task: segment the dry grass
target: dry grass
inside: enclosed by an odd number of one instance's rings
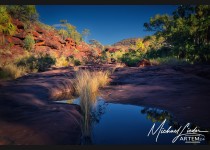
[[[77,66],[73,66],[73,70],[76,72],[79,71],[79,67]]]
[[[3,78],[10,79],[8,78],[15,79],[24,75],[25,74],[26,74],[27,69],[23,67],[16,67],[18,66],[12,63],[8,64],[7,64],[1,68],[0,73],[0,78]]]
[[[124,63],[118,63],[114,66],[117,68],[122,68],[126,66]]]
[[[111,74],[107,71],[96,71],[98,72],[94,72],[92,73],[94,78],[96,78],[97,81],[99,85],[97,86],[102,87],[103,87],[107,85],[109,82],[109,74]]]
[[[94,71],[92,72],[88,70],[80,70],[76,72],[76,74],[75,83],[74,83],[77,94],[81,96],[86,95],[92,99],[93,95],[96,95],[100,87],[103,87],[109,83],[109,73],[106,71]],[[83,92],[86,91],[87,93]]]
[[[57,58],[56,57],[56,62],[55,66],[58,67],[65,67],[69,66],[69,62],[67,61],[66,57],[62,56]]]
[[[109,73],[104,71],[93,71],[93,72],[86,70],[80,70],[76,72],[76,77],[74,83],[75,88],[76,92],[80,97],[80,104],[83,114],[84,119],[83,120],[83,135],[84,137],[88,137],[90,134],[90,116],[93,106],[95,106],[99,89],[101,87],[103,87],[108,84],[109,80],[108,75],[109,77]]]

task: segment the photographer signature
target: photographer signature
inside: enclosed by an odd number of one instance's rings
[[[193,128],[195,129],[190,129],[190,123],[188,123],[184,126],[183,127],[181,126],[177,129],[172,129],[171,130],[172,126],[169,126],[168,129],[165,129],[164,127],[166,120],[166,118],[159,126],[155,131],[154,127],[155,129],[155,123],[154,123],[147,136],[153,135],[157,134],[156,139],[156,143],[158,139],[160,134],[176,134],[178,135],[174,137],[172,141],[172,143],[174,143],[180,138],[184,136],[185,142],[187,139],[189,144],[190,142],[189,143],[190,139],[192,142],[190,143],[199,143],[195,141],[200,139],[198,138],[201,137],[206,137],[200,133],[205,133],[210,131],[204,131],[197,129],[197,127]],[[184,134],[185,129],[186,131]]]

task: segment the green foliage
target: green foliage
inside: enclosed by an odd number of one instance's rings
[[[44,71],[51,67],[51,66],[55,64],[56,60],[49,55],[47,54],[45,55],[44,55],[38,58],[38,71]]]
[[[16,19],[19,19],[20,21],[27,22],[25,21],[36,22],[38,20],[38,16],[39,16],[36,10],[36,7],[33,5],[8,5],[7,8],[10,15]]]
[[[125,51],[121,50],[118,50],[118,51],[111,53],[110,54],[111,59],[113,59],[117,61],[118,62],[120,62],[122,59],[124,55],[125,57],[124,53],[125,55]]]
[[[28,57],[23,58],[16,62],[17,64],[17,66],[21,66],[26,68],[30,71],[28,72],[44,71],[45,71],[53,65],[54,65],[56,61],[55,62],[55,58],[53,58],[49,55],[48,54],[42,55],[43,54],[36,56],[32,55]]]
[[[58,32],[58,33],[62,38],[64,41],[68,36],[68,32],[64,29],[60,29]]]
[[[173,55],[180,59],[185,58],[189,61],[194,62],[210,62],[209,56],[210,54],[210,49],[209,45],[210,41],[210,25],[209,27],[210,21],[210,5],[201,5],[185,6],[181,5],[175,10],[171,16],[167,15],[156,15],[155,17],[151,18],[149,23],[144,24],[145,28],[149,31],[156,31],[155,34],[157,37],[161,37],[165,38],[165,41],[169,47],[169,45],[173,52]]]
[[[6,35],[14,35],[16,31],[16,26],[12,24],[10,15],[8,14],[6,6],[2,6],[1,4],[0,9],[0,17],[1,15],[0,20],[0,32]]]
[[[103,63],[107,63],[108,61],[108,56],[106,51],[104,51],[106,50],[102,51],[100,58],[101,62]]]
[[[150,63],[154,65],[168,65],[172,66],[181,65],[189,64],[189,62],[187,62],[187,61],[183,59],[179,59],[175,57],[167,57],[159,58],[159,57],[154,59],[150,59]]]
[[[162,48],[155,50],[156,49],[151,49],[146,52],[144,56],[144,57],[148,59],[153,58],[157,58],[166,57],[173,56],[173,50],[167,47],[162,47]]]
[[[81,61],[77,59],[74,60],[74,65],[77,66],[81,65]]]
[[[33,49],[35,44],[35,43],[34,39],[32,35],[27,35],[24,40],[23,43],[24,41],[24,45],[23,45],[25,49],[29,51]]]
[[[90,36],[90,30],[88,29],[84,29],[82,32],[82,36],[84,37],[86,43],[86,41],[89,34]]]
[[[43,30],[52,31],[50,30],[54,30],[56,29],[52,26],[42,23],[38,21],[37,23]]]
[[[69,23],[67,23],[67,20],[60,20],[61,25],[63,28],[58,31],[58,32],[64,40],[65,39],[68,37],[69,37],[75,40],[76,43],[80,43],[82,40],[82,36],[76,29],[76,27]]]
[[[131,67],[136,66],[136,65],[143,57],[143,53],[141,51],[135,50],[137,51],[133,50],[130,50],[130,51],[124,54],[123,55],[121,59],[121,61],[127,65],[127,66]]]
[[[73,55],[72,55],[68,57],[67,60],[69,64],[73,64],[74,66],[78,66],[82,64],[82,62],[74,57]]]
[[[105,49],[104,48],[104,47],[99,41],[92,39],[93,40],[89,40],[89,42],[91,46],[99,48],[101,50]]]
[[[68,23],[65,24],[65,25],[67,29],[67,31],[69,35],[68,36],[73,39],[74,39],[76,43],[78,43],[82,40],[82,36],[81,35],[76,29],[76,27]]]

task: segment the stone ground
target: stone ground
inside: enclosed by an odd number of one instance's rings
[[[81,130],[81,111],[79,106],[59,103],[54,103],[53,100],[58,99],[65,99],[70,97],[74,92],[72,84],[72,80],[74,76],[74,68],[65,68],[55,69],[40,73],[30,74],[21,78],[11,81],[0,81],[0,144],[32,145],[73,144],[80,144]],[[149,66],[144,68],[132,67],[117,68],[111,76],[111,81],[110,85],[100,91],[107,102],[116,103],[120,103],[137,105],[155,107],[167,110],[172,113],[177,121],[181,123],[191,122],[205,128],[210,128],[210,81],[210,67],[197,66],[193,67],[185,66],[175,66],[171,67],[167,66]],[[105,65],[98,68],[107,69],[112,69],[115,65]],[[89,68],[94,68],[90,66]]]
[[[209,74],[205,74],[210,68],[201,69],[201,67],[196,67],[197,70],[192,71],[193,68],[189,69],[189,66],[184,67],[178,66],[171,67],[167,66],[148,66],[150,67],[138,68],[134,67],[126,68],[120,68],[115,71],[115,73],[111,76],[112,80],[111,85],[107,87],[101,92],[104,97],[108,102],[117,103],[133,104],[134,105],[149,106],[164,109],[172,113],[179,123],[184,123],[189,122],[194,123],[202,127],[206,128],[210,128],[210,87],[210,81]],[[201,73],[203,70],[203,74]]]

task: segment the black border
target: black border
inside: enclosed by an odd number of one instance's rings
[[[189,4],[210,4],[210,0],[0,0],[0,4],[10,4],[8,5],[16,4],[29,5],[27,4],[36,5],[58,5],[97,5],[149,5],[170,5]]]
[[[205,4],[210,5],[210,0],[127,0],[126,2],[114,0],[96,0],[98,1],[90,0],[0,0],[0,4],[3,5],[19,4],[26,5],[30,4],[31,5],[170,5],[191,4]],[[32,149],[37,150],[70,150],[79,149],[77,150],[84,149],[96,149],[94,150],[103,149],[107,150],[111,149],[115,149],[114,150],[118,149],[122,150],[123,149],[133,150],[146,149],[146,150],[151,149],[172,150],[183,149],[196,150],[194,149],[204,150],[208,150],[210,149],[210,145],[201,145],[197,146],[191,145],[103,145],[85,146],[63,145],[53,145],[35,146],[37,145],[31,146],[33,145],[27,146],[20,146],[16,145],[14,146],[0,146],[0,150],[28,150]]]
[[[20,146],[16,145],[18,146],[0,146],[0,149],[3,150],[31,150],[29,149],[36,150],[81,150],[85,149],[90,150],[90,149],[97,150],[101,149],[104,150],[108,150],[112,149],[117,150],[139,150],[144,149],[149,150],[147,149],[164,150],[177,150],[182,149],[197,150],[195,149],[204,150],[209,150],[210,146],[206,145],[185,145],[141,145],[115,145],[111,146],[103,145],[84,146],[66,145],[49,145],[39,146],[35,145],[25,146]]]

